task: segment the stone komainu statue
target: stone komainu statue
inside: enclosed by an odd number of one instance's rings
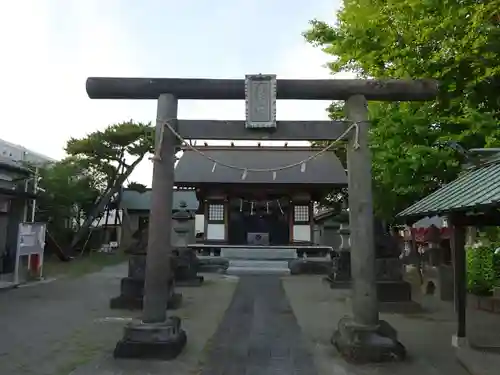
[[[399,244],[397,240],[391,235],[388,232],[385,228],[383,223],[380,219],[374,218],[374,238],[376,258],[398,258],[401,252]]]

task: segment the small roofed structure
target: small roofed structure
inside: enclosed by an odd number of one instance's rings
[[[30,179],[33,173],[22,162],[0,155],[0,234],[0,269],[0,273],[12,274],[14,272],[17,247],[17,239],[20,223],[27,220],[26,214],[28,211],[29,201],[36,199],[36,194],[33,193],[33,187]]]
[[[175,169],[175,186],[195,188],[200,205],[200,210],[205,216],[205,242],[234,245],[277,245],[312,244],[313,230],[313,203],[328,194],[334,187],[347,185],[347,177],[344,167],[333,151],[329,151],[318,154],[319,149],[299,147],[213,146],[197,147],[200,153],[186,148]]]
[[[128,244],[132,241],[134,234],[142,232],[149,224],[150,211],[151,207],[151,188],[144,191],[140,191],[126,188],[122,191],[120,203],[120,208],[122,212],[123,222],[121,244]],[[186,210],[193,215],[197,212],[199,204],[194,189],[176,189],[173,191],[172,204],[172,212],[178,212],[181,208],[181,201],[187,204]]]
[[[467,295],[466,284],[467,280],[466,271],[465,236],[467,226],[500,226],[500,149],[478,149],[476,150],[469,150],[470,162],[457,179],[447,184],[421,200],[415,203],[398,214],[396,218],[410,225],[422,218],[438,215],[447,217],[448,225],[451,229],[451,244],[453,257],[454,277],[454,293],[458,324],[455,343],[466,337],[466,299]]]

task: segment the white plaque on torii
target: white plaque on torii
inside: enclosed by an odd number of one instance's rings
[[[246,128],[256,129],[261,128],[276,128],[276,75],[245,75],[245,92],[246,114]]]

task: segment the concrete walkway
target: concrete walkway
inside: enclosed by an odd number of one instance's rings
[[[203,370],[202,375],[276,375],[280,374],[293,375],[316,375],[313,359],[307,348],[299,327],[284,291],[279,277],[266,275],[241,277],[232,302],[214,338]]]

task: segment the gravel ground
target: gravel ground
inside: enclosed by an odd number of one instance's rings
[[[109,342],[105,350],[100,352],[100,356],[83,366],[79,366],[71,375],[154,375],[160,374],[179,375],[199,374],[204,365],[209,347],[209,340],[213,336],[231,301],[238,279],[222,275],[206,274],[204,286],[198,287],[191,287],[177,288],[183,295],[183,304],[181,308],[171,313],[182,318],[182,325],[188,336],[188,342],[183,352],[179,357],[172,361],[118,360],[113,359],[111,354],[116,342],[121,336],[123,327],[126,322],[115,321],[113,328],[113,320],[102,326],[97,328],[103,330],[103,335],[107,337]]]
[[[113,351],[116,342],[122,335],[123,326],[131,319],[138,316],[139,312],[126,312],[109,309],[109,299],[119,294],[119,280],[127,274],[127,264],[123,264],[116,266],[108,267],[99,272],[76,279],[60,279],[49,283],[0,292],[0,374],[19,375],[67,375],[76,368],[82,368],[83,373],[76,370],[75,374],[86,373],[85,369],[98,363],[105,369],[107,355]],[[235,280],[218,275],[206,275],[206,285],[198,288],[179,288],[184,297],[184,306],[175,313],[183,318],[183,323],[189,337],[189,343],[178,364],[187,372],[179,372],[188,374],[198,372],[198,361],[202,360],[205,344],[215,331],[232,297],[236,284]],[[113,374],[123,374],[113,369],[102,373]],[[147,374],[143,366],[139,374]],[[134,368],[134,363],[129,362],[127,367]],[[111,362],[119,367],[120,361]]]
[[[349,290],[331,290],[329,286],[322,283],[320,276],[301,276],[283,278],[283,284],[299,324],[314,354],[315,361],[320,375],[376,374],[381,375],[469,375],[457,361],[451,343],[451,337],[455,330],[456,324],[453,316],[431,313],[407,315],[397,314],[381,314],[381,318],[387,321],[398,330],[400,340],[408,350],[409,358],[406,362],[375,365],[353,366],[343,361],[330,343],[330,339],[341,317],[351,314]]]

